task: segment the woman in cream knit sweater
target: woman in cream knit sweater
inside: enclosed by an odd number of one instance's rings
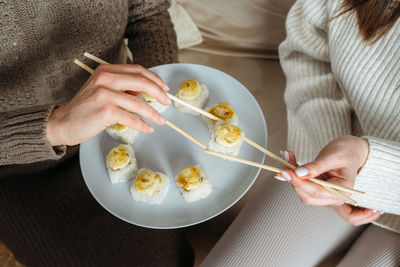
[[[290,150],[283,153],[285,158],[295,164],[296,160],[309,163],[299,167],[295,171],[286,170],[277,176],[278,180],[288,181],[294,187],[294,191],[284,182],[270,184],[266,182],[244,208],[205,260],[202,266],[315,266],[329,256],[349,249],[338,266],[400,266],[400,49],[400,1],[390,0],[371,0],[365,1],[343,0],[298,0],[290,10],[287,20],[287,37],[280,47],[280,60],[287,79],[285,98],[288,111],[288,146]],[[306,180],[322,174],[323,178],[366,192],[365,197],[352,195],[362,208],[355,208]],[[298,196],[306,205],[300,202]]]

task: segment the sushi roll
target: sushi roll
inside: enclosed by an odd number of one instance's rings
[[[133,144],[134,141],[138,133],[138,131],[132,129],[127,126],[117,123],[114,124],[106,128],[106,132],[114,139],[129,144]]]
[[[195,80],[184,80],[180,85],[176,96],[180,99],[194,106],[202,109],[207,100],[209,95],[209,91],[206,85],[202,84]],[[174,100],[175,108],[178,110],[198,117],[199,113],[191,109],[186,107],[175,101]]]
[[[208,146],[210,150],[236,156],[238,155],[242,144],[244,139],[244,132],[242,132],[240,128],[234,125],[223,122],[217,122],[215,127],[211,134],[209,141]]]
[[[161,113],[165,111],[165,110],[169,107],[161,104],[151,96],[146,93],[142,93],[141,95],[140,93],[140,98],[141,98],[145,101],[158,112]]]
[[[206,111],[221,119],[223,121],[230,124],[237,126],[238,124],[238,118],[235,112],[228,102],[222,102],[207,108]],[[212,132],[214,129],[215,125],[217,121],[211,119],[202,115],[202,118],[205,123],[210,131]]]
[[[125,182],[129,180],[135,176],[138,169],[138,165],[135,156],[135,154],[131,146],[127,144],[122,144],[113,148],[108,154],[106,158],[106,164],[108,171],[109,177],[112,183]]]
[[[138,172],[136,177],[130,189],[131,194],[134,200],[144,202],[151,204],[161,204],[164,199],[165,198],[169,188],[169,181],[168,177],[164,174],[159,172],[155,172],[149,169],[142,168]]]
[[[179,190],[185,201],[189,203],[203,199],[207,197],[212,191],[212,186],[210,182],[207,178],[205,173],[200,165],[196,165],[194,166],[188,167],[179,172],[175,179]]]

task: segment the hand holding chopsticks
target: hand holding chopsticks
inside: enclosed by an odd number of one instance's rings
[[[184,136],[204,149],[205,149],[206,153],[214,155],[226,159],[231,160],[258,167],[268,170],[276,172],[281,172],[281,169],[266,165],[246,160],[220,153],[208,150],[207,147],[195,138],[169,121],[168,120],[166,124]],[[313,178],[309,181],[319,184],[327,190],[332,193],[340,197],[349,203],[357,206],[357,202],[335,190],[332,188],[346,192],[363,195],[365,193],[349,188],[334,184],[318,179]],[[293,169],[296,167],[285,161],[278,156],[267,150],[245,136],[244,141],[250,145],[261,151],[270,157],[274,159],[288,167]],[[203,110],[193,106],[182,100],[172,95],[167,93],[168,97],[177,102],[197,112],[213,120],[219,120],[221,119]],[[110,64],[100,59],[86,52],[85,51],[84,55],[89,58],[101,64]],[[91,73],[94,71],[78,60],[75,60],[75,63]]]

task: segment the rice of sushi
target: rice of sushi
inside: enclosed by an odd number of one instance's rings
[[[138,131],[134,130],[131,128],[121,124],[117,123],[114,124],[106,128],[106,132],[114,139],[118,141],[121,141],[128,144],[133,144],[136,137],[138,135]]]
[[[152,97],[149,95],[145,93],[141,93],[143,94],[140,94],[140,98],[144,100],[148,104],[158,112],[161,113],[162,113],[170,106],[167,106],[163,105],[156,100]]]
[[[228,102],[223,102],[216,104],[206,108],[206,111],[214,115],[219,118],[223,121],[230,124],[237,126],[239,122],[236,113],[233,109],[229,104]],[[204,122],[208,128],[211,132],[214,130],[215,125],[217,121],[211,119],[203,115],[201,115],[202,118]]]
[[[106,164],[109,176],[111,183],[125,182],[131,179],[135,176],[138,169],[138,165],[136,160],[134,151],[130,145],[126,144],[122,144],[113,148],[108,154],[106,158]]]
[[[201,110],[208,99],[209,95],[209,91],[206,85],[202,84],[201,85],[198,81],[192,80],[187,80],[182,82],[178,91],[176,95],[178,98],[186,102],[191,105],[200,108]],[[198,117],[199,113],[175,101],[174,102],[175,108],[179,111],[181,111]],[[188,87],[192,88],[193,87],[200,88],[200,92],[199,95],[192,98],[189,94],[185,95],[186,94],[180,94],[181,90],[185,90],[185,88],[190,88]],[[183,85],[188,84],[186,87]]]
[[[209,180],[208,180],[204,171],[200,165],[196,165],[194,166],[188,167],[184,169],[180,172],[178,174],[175,178],[176,183],[181,194],[185,201],[189,203],[197,201],[208,197],[212,191],[212,185]]]
[[[168,177],[164,174],[160,172],[155,172],[151,170],[142,168],[138,172],[130,189],[131,194],[134,200],[143,202],[151,204],[161,204],[167,194],[169,187],[169,181]]]
[[[229,124],[222,122],[217,122],[217,123],[212,132],[209,140],[208,147],[210,150],[236,156],[239,154],[241,146],[243,142],[244,138],[244,133],[239,127]]]

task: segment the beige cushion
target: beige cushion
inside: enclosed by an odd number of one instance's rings
[[[187,48],[193,46],[200,44],[203,40],[198,28],[188,13],[181,4],[177,3],[176,0],[171,0],[171,6],[168,10],[171,18],[172,23],[174,24],[174,28],[177,35],[177,42],[179,49]]]
[[[186,10],[190,15],[200,30],[205,42],[190,49],[221,55],[266,58],[277,58],[277,50],[279,43],[285,38],[285,18],[288,11],[294,0],[177,0]]]

